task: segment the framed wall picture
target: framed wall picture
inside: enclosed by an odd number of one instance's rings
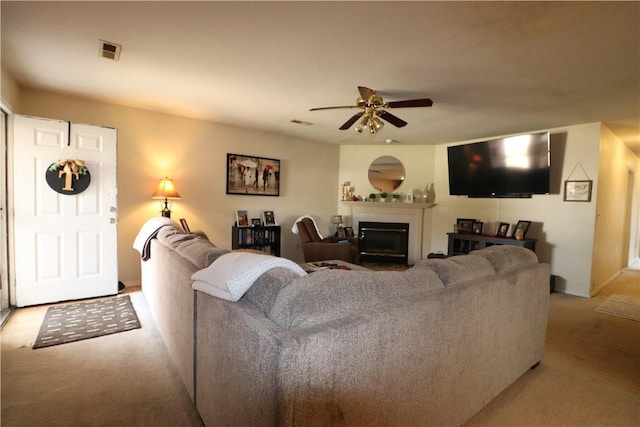
[[[507,237],[507,235],[509,228],[510,224],[508,223],[500,223],[497,231],[496,236],[501,237]]]
[[[457,222],[458,230],[459,233],[472,233],[473,231],[473,225],[475,221],[476,223],[475,219],[461,218],[457,218]]]
[[[273,226],[277,225],[276,219],[273,211],[263,211],[262,215],[262,219],[265,226]]]
[[[236,222],[238,227],[247,227],[249,226],[249,222],[247,212],[246,210],[237,210],[236,213]]]
[[[591,202],[592,180],[588,180],[572,181],[569,180],[565,181],[564,196],[564,201],[581,202]]]
[[[226,194],[269,196],[279,196],[280,168],[280,160],[276,159],[237,154],[232,154],[228,153],[226,169],[227,173],[226,182]]]

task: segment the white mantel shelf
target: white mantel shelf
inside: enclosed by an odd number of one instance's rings
[[[414,203],[392,202],[387,201],[385,202],[373,202],[351,201],[340,201],[343,205],[351,207],[356,207],[364,209],[374,208],[376,209],[380,208],[401,209],[429,209],[434,207],[438,204],[434,203]]]

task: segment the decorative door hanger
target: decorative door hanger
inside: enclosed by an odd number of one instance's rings
[[[65,159],[52,163],[47,169],[46,176],[46,180],[49,187],[60,194],[71,195],[79,194],[88,188],[91,180],[90,173],[83,160],[75,159]]]

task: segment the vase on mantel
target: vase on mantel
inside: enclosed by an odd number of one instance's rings
[[[434,183],[428,183],[425,187],[424,195],[426,204],[427,203],[434,203],[435,199],[435,192]]]

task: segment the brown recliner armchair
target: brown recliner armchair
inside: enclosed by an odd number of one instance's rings
[[[336,236],[330,236],[323,239],[319,236],[313,220],[309,218],[304,218],[297,223],[298,233],[301,241],[301,245],[305,262],[310,262],[330,260],[340,260],[355,264],[359,264],[359,251],[357,238],[339,238]]]

